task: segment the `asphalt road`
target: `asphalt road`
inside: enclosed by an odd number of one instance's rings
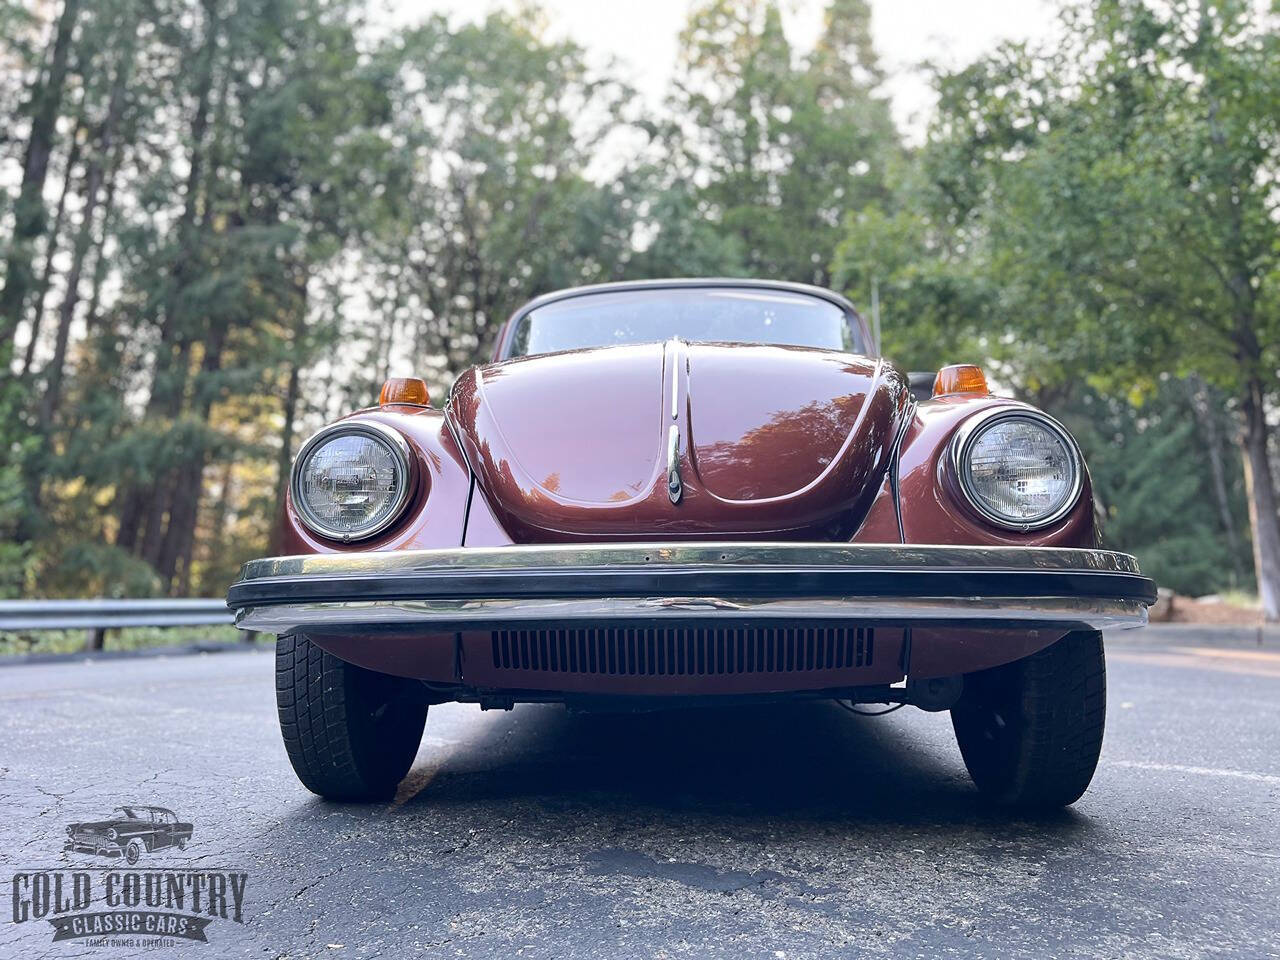
[[[365,807],[328,806],[302,790],[288,766],[275,722],[270,655],[263,652],[0,667],[0,873],[112,866],[88,854],[63,854],[64,827],[130,801],[171,807],[195,825],[192,845],[144,857],[141,868],[247,872],[242,924],[217,918],[207,929],[209,944],[156,949],[52,941],[49,923],[3,921],[0,957],[250,956],[255,957],[717,957],[1264,957],[1280,955],[1280,639],[1261,645],[1219,640],[1195,628],[1153,629],[1110,642],[1108,728],[1102,763],[1090,791],[1071,811],[1040,820],[1012,818],[983,808],[965,774],[946,716],[904,710],[882,719],[853,717],[828,703],[634,716],[581,716],[547,705],[484,713],[472,706],[433,707],[416,766],[394,804]]]

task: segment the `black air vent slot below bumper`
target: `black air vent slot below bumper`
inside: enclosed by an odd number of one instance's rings
[[[874,629],[847,627],[745,628],[636,628],[509,630],[491,632],[494,669],[613,676],[700,676],[791,673],[872,666],[874,653]]]

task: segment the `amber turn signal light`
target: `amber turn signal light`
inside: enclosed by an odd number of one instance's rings
[[[411,377],[405,378],[391,378],[385,381],[381,389],[379,401],[379,405],[402,404],[410,404],[422,406],[429,406],[429,398],[427,386],[423,379]]]
[[[990,391],[983,372],[978,366],[970,364],[947,365],[939,370],[935,378],[932,395],[937,397],[961,394],[980,395],[988,395]]]

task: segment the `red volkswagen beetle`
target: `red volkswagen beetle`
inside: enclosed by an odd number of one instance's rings
[[[546,700],[606,709],[796,697],[950,710],[963,758],[979,790],[999,803],[1040,807],[1070,804],[1084,792],[1094,771],[1103,735],[1105,686],[1102,628],[1142,626],[1157,594],[1132,557],[1099,549],[1088,475],[1075,442],[1058,421],[1023,403],[991,396],[977,367],[946,367],[918,399],[909,377],[878,354],[865,323],[844,297],[796,284],[735,280],[672,280],[581,287],[540,297],[517,311],[500,332],[493,362],[465,371],[437,410],[419,379],[389,380],[378,405],[352,414],[309,438],[296,456],[283,524],[289,555],[251,561],[228,594],[241,628],[276,633],[279,716],[289,756],[302,783],[327,799],[366,800],[390,796],[413,762],[430,704],[461,700],[490,708]]]

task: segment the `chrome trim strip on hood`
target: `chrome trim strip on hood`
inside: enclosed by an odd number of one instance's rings
[[[682,497],[683,485],[680,470],[680,461],[679,457],[680,445],[680,433],[678,425],[673,423],[669,429],[666,457],[667,473],[667,490],[670,501],[674,504],[679,503]]]

